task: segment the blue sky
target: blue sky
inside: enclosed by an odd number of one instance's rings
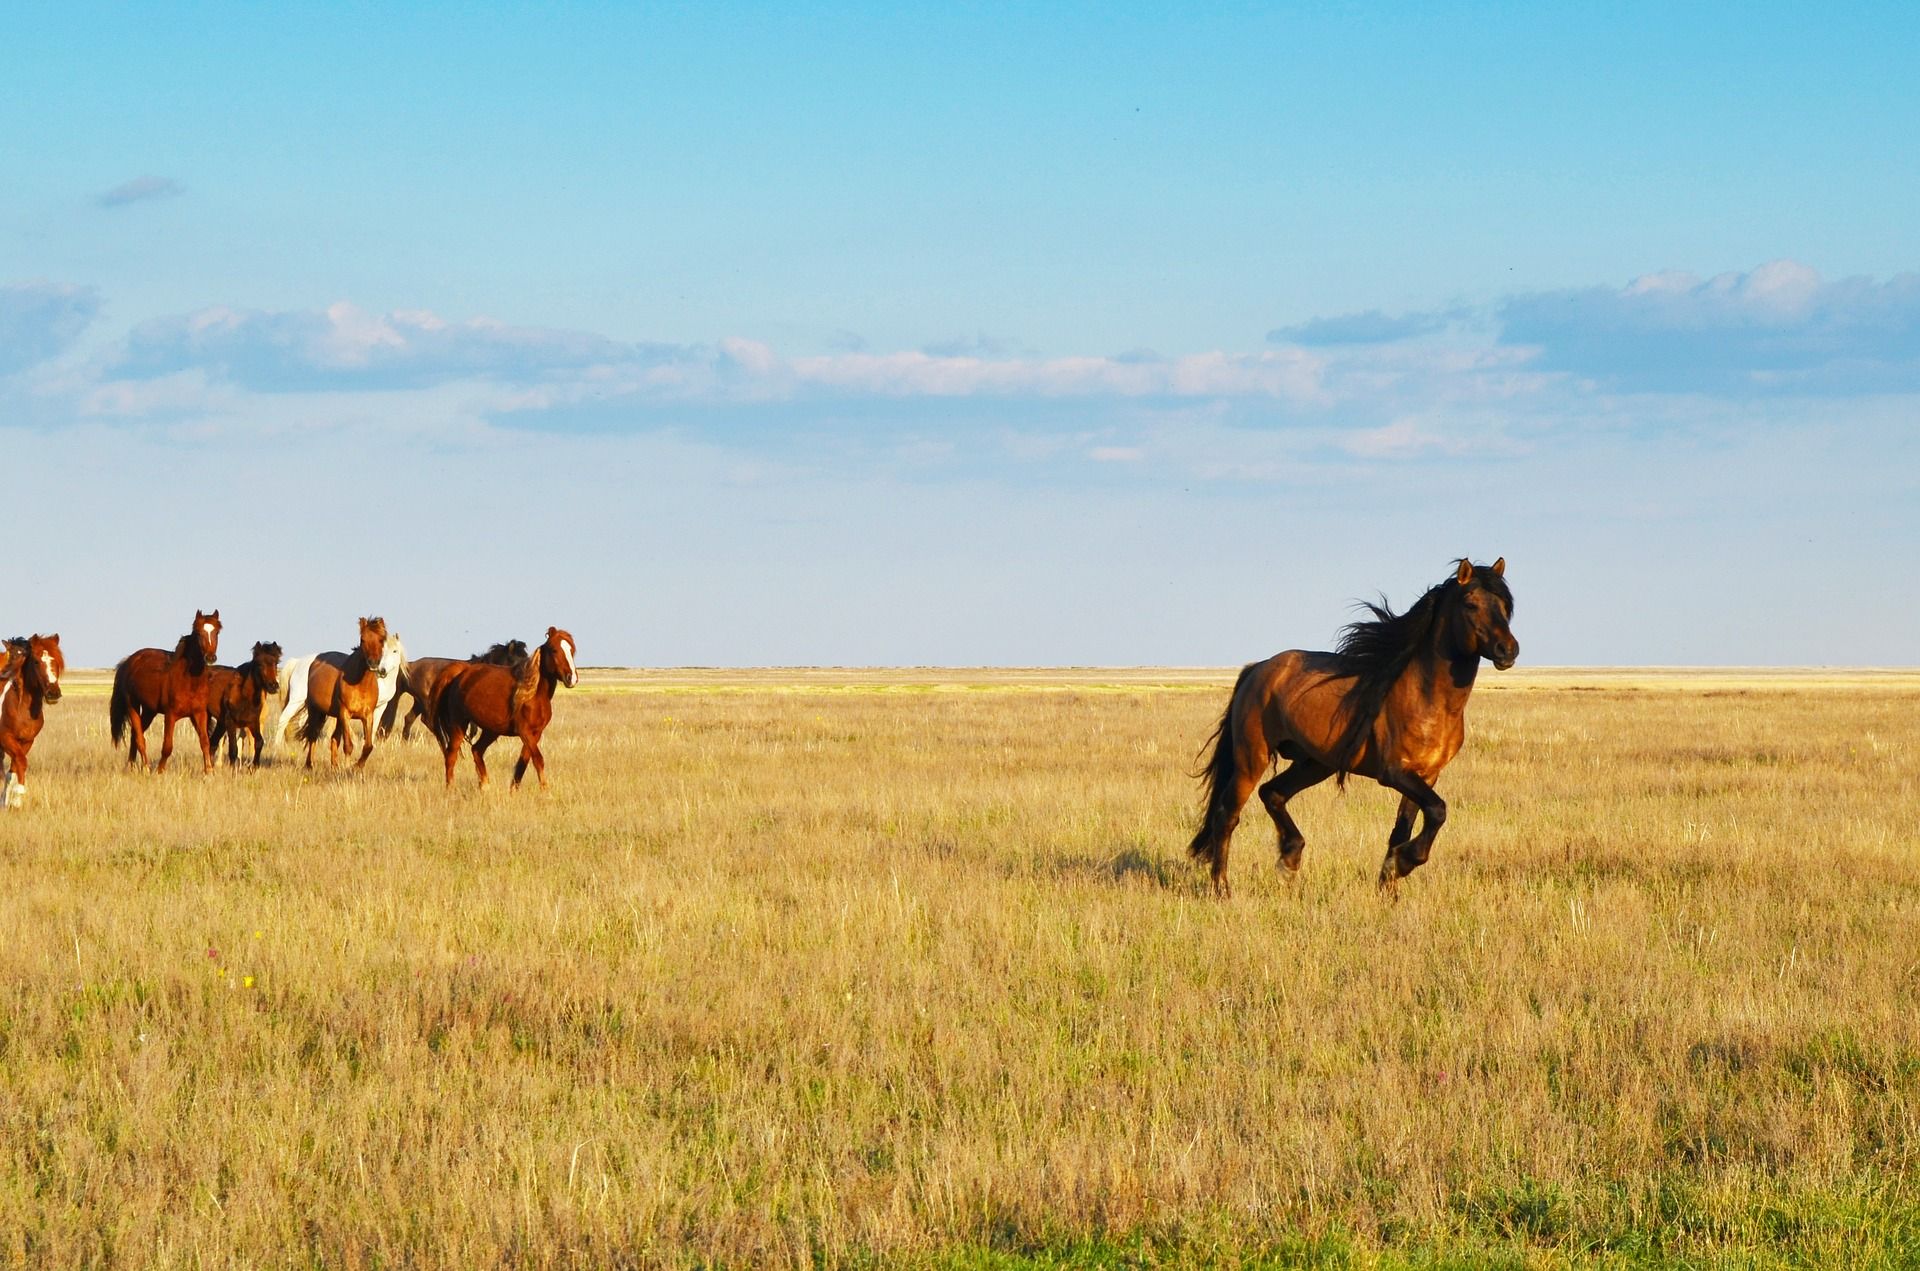
[[[1920,600],[1907,575],[1920,547],[1920,171],[1906,159],[1920,107],[1909,64],[1920,14],[1902,7],[1330,5],[1185,7],[338,6],[294,16],[252,5],[10,10],[0,65],[0,423],[13,524],[35,530],[12,570],[12,627],[61,630],[71,661],[101,663],[183,631],[195,607],[220,605],[232,639],[338,646],[361,611],[384,612],[418,654],[568,625],[590,663],[1229,663],[1331,639],[1355,596],[1410,600],[1459,554],[1508,557],[1530,662],[1914,664]]]

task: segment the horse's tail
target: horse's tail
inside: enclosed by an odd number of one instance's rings
[[[309,744],[316,743],[321,737],[330,718],[329,714],[313,709],[309,703],[300,730],[300,739]]]
[[[110,700],[111,740],[117,746],[125,738],[129,721],[128,661],[124,659],[116,665]]]
[[[305,707],[306,684],[311,658],[302,656],[293,658],[284,664],[281,670],[281,677],[287,688],[287,700],[280,710],[270,740],[271,744],[277,746],[283,743],[289,726]]]
[[[1202,750],[1211,742],[1214,751],[1203,769],[1195,775],[1202,780],[1205,793],[1205,811],[1202,823],[1189,845],[1189,856],[1212,865],[1217,863],[1219,854],[1238,809],[1232,805],[1232,788],[1239,766],[1234,731],[1231,726],[1233,711],[1258,662],[1243,668],[1219,722]]]

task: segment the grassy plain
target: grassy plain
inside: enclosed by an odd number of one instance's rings
[[[589,672],[548,733],[552,793],[444,789],[429,746],[384,745],[365,774],[126,772],[108,743],[103,682],[77,674],[35,751],[28,810],[0,816],[0,1251],[18,1264],[156,1266],[1490,1264],[1911,1265],[1920,1260],[1920,675],[1519,671],[1482,680],[1466,750],[1441,783],[1454,811],[1432,861],[1389,907],[1372,887],[1394,801],[1374,786],[1313,790],[1295,805],[1310,846],[1297,884],[1276,877],[1270,825],[1250,810],[1234,849],[1235,900],[1216,903],[1181,855],[1197,810],[1188,768],[1222,704],[1230,672]]]

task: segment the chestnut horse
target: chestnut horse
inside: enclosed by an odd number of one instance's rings
[[[4,806],[10,809],[24,805],[29,752],[44,723],[44,704],[60,702],[62,692],[60,681],[65,669],[58,635],[43,636],[36,634],[29,638],[17,637],[7,641],[6,671],[0,673],[0,721],[0,760],[6,767]]]
[[[1397,898],[1398,880],[1425,863],[1448,810],[1432,785],[1463,744],[1465,710],[1482,657],[1504,671],[1517,659],[1519,648],[1509,626],[1513,605],[1502,558],[1485,567],[1460,559],[1452,576],[1429,590],[1403,614],[1367,603],[1373,619],[1350,624],[1334,652],[1287,651],[1243,668],[1214,737],[1214,752],[1203,775],[1207,811],[1188,849],[1192,856],[1209,864],[1215,893],[1228,895],[1227,852],[1243,806],[1256,787],[1278,830],[1280,865],[1297,872],[1306,840],[1286,809],[1291,797],[1337,773],[1343,785],[1349,773],[1371,778],[1402,796],[1377,882]],[[1259,779],[1278,757],[1292,762],[1264,785]],[[1418,835],[1411,833],[1416,809],[1423,819]]]
[[[216,752],[224,735],[226,740],[229,766],[238,766],[240,740],[243,735],[250,736],[253,743],[253,765],[260,764],[263,743],[261,719],[264,702],[279,692],[279,669],[282,650],[277,642],[256,642],[253,646],[253,656],[245,665],[235,668],[216,666],[210,671],[209,716],[212,726],[210,742]]]
[[[282,662],[281,673],[288,686],[286,698],[275,725],[267,734],[268,742],[276,747],[284,741],[289,725],[304,717],[307,707],[305,689],[314,655],[299,655]],[[399,633],[391,630],[387,636],[385,650],[380,662],[382,674],[379,678],[379,707],[385,708],[393,696],[399,673],[406,664],[406,653]]]
[[[316,655],[309,668],[306,689],[307,714],[301,735],[306,744],[305,767],[312,767],[313,750],[330,717],[337,724],[330,740],[330,761],[337,767],[343,747],[350,747],[349,721],[360,720],[363,730],[363,745],[355,767],[362,767],[373,752],[375,722],[381,681],[387,676],[383,663],[387,634],[384,618],[359,618],[359,641],[350,653],[329,652]]]
[[[409,709],[402,730],[402,740],[409,740],[414,723],[424,718],[430,731],[437,731],[437,707],[448,670],[457,666],[485,663],[502,666],[516,666],[529,655],[525,641],[514,639],[492,645],[483,652],[464,660],[444,658],[420,658],[408,662],[400,672],[395,691],[387,702],[380,721],[379,734],[383,739],[392,731],[399,711],[399,698],[403,693],[410,698]]]
[[[530,761],[544,790],[548,786],[539,741],[552,716],[552,698],[556,684],[578,685],[574,640],[570,632],[550,626],[545,643],[514,668],[485,663],[458,663],[444,672],[434,729],[444,749],[447,785],[453,784],[458,753],[470,726],[477,731],[471,745],[480,787],[487,785],[484,751],[500,736],[515,736],[522,742],[522,752],[515,765],[512,786],[518,786]]]
[[[111,735],[116,746],[130,728],[129,763],[147,764],[145,729],[156,715],[164,715],[163,747],[157,770],[164,771],[173,749],[173,728],[183,716],[192,722],[199,742],[205,772],[213,769],[207,718],[209,669],[216,657],[221,625],[218,609],[209,613],[196,611],[192,628],[177,643],[172,653],[156,648],[140,649],[117,664],[110,700]]]

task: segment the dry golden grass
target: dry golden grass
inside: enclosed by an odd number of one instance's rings
[[[35,751],[29,809],[0,819],[0,1254],[37,1265],[966,1264],[1268,1261],[1910,1261],[1920,1256],[1915,1147],[1920,1088],[1919,676],[1514,672],[1475,698],[1468,747],[1440,784],[1454,811],[1432,861],[1388,907],[1372,887],[1394,801],[1374,786],[1314,790],[1295,805],[1310,847],[1297,885],[1276,877],[1271,827],[1255,808],[1234,845],[1235,900],[1216,903],[1181,854],[1198,808],[1187,770],[1224,700],[1226,672],[596,673],[556,703],[548,795],[503,788],[516,743],[495,748],[496,788],[443,790],[431,747],[383,745],[362,777],[296,769],[134,776],[108,744],[102,684],[78,675]]]

